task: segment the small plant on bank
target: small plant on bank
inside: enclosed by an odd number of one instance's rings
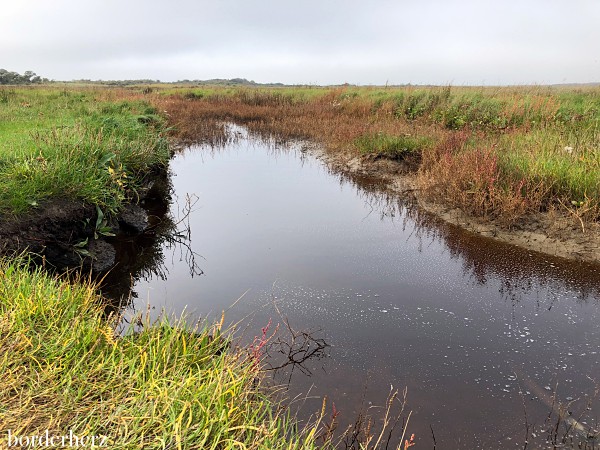
[[[105,218],[104,214],[100,208],[100,207],[96,206],[97,216],[94,229],[94,239],[98,239],[100,235],[108,237],[112,237],[116,235],[112,231],[112,227],[108,223],[107,219]]]

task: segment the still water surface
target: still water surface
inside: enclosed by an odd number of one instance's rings
[[[318,330],[331,346],[327,359],[310,362],[311,378],[295,373],[289,395],[308,392],[315,397],[298,403],[303,418],[320,408],[323,394],[335,403],[342,425],[354,419],[366,392],[365,406],[383,405],[391,387],[408,389],[409,433],[414,432],[421,448],[433,448],[432,428],[438,448],[522,448],[525,434],[524,402],[530,423],[541,429],[555,388],[557,400],[577,399],[570,408],[577,413],[584,409],[600,375],[600,274],[599,267],[555,259],[484,239],[431,219],[399,202],[392,202],[369,180],[352,179],[330,172],[322,162],[297,148],[278,150],[262,142],[243,139],[219,151],[192,147],[172,160],[173,189],[181,207],[187,194],[198,196],[189,220],[192,249],[202,256],[195,261],[205,274],[191,277],[189,261],[181,247],[165,246],[162,276],[148,275],[135,281],[136,309],[143,310],[147,304],[177,313],[185,310],[195,316],[218,316],[248,290],[243,299],[227,312],[228,322],[242,321],[245,334],[251,338],[269,321],[283,323],[276,307],[294,327]],[[581,420],[592,426],[599,410],[596,405]]]

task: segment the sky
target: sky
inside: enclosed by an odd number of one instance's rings
[[[88,79],[156,79],[174,81],[186,79],[243,78],[263,83],[274,82],[322,85],[347,83],[363,85],[405,84],[472,85],[543,84],[600,82],[600,0],[360,0],[261,0],[172,0],[168,2],[155,0],[0,0],[0,68],[21,73],[29,69],[44,77],[57,80]]]

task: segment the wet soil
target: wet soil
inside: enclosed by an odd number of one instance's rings
[[[60,272],[68,269],[79,268],[97,275],[101,275],[112,269],[118,260],[117,249],[119,240],[126,236],[142,235],[150,226],[147,209],[143,207],[147,202],[168,204],[168,187],[165,187],[167,171],[156,169],[149,173],[137,201],[125,204],[118,216],[110,219],[108,224],[115,237],[99,233],[95,226],[98,216],[96,207],[81,201],[64,198],[53,198],[42,203],[23,216],[11,217],[0,217],[0,255],[12,256],[26,253],[37,263]]]
[[[96,212],[94,206],[70,199],[56,198],[45,202],[23,217],[11,217],[0,222],[0,253],[4,255],[17,254],[24,252],[43,258],[60,269],[81,264],[84,258],[75,251],[75,245],[93,236],[93,230],[86,224],[86,219],[90,221],[95,220]]]
[[[352,175],[375,177],[385,183],[388,190],[404,197],[408,197],[417,202],[420,208],[447,222],[478,234],[534,251],[579,261],[600,262],[600,224],[588,225],[584,230],[577,219],[557,211],[528,215],[510,226],[489,218],[477,218],[462,211],[427,197],[418,186],[416,175],[417,161],[397,161],[371,155],[358,155],[350,152],[329,152],[315,145],[306,145],[307,150],[336,170]]]

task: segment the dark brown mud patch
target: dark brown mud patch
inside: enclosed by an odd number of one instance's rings
[[[87,240],[93,239],[93,230],[89,223],[94,223],[97,216],[95,207],[72,199],[55,198],[41,204],[26,215],[21,217],[12,217],[0,223],[0,255],[12,255],[24,253],[32,255],[35,260],[41,260],[60,270],[72,267],[80,266],[84,263],[85,255],[79,253],[75,250],[84,246],[76,247]]]
[[[13,256],[23,254],[30,256],[35,264],[40,264],[52,271],[62,272],[69,269],[81,269],[95,275],[101,275],[112,269],[119,262],[117,249],[121,239],[133,239],[150,231],[160,219],[156,214],[164,214],[170,199],[170,184],[166,170],[152,172],[137,202],[124,205],[120,214],[115,217],[105,219],[113,237],[96,228],[98,211],[96,207],[79,200],[60,198],[49,199],[30,211],[26,215],[17,217],[0,217],[0,256]]]

